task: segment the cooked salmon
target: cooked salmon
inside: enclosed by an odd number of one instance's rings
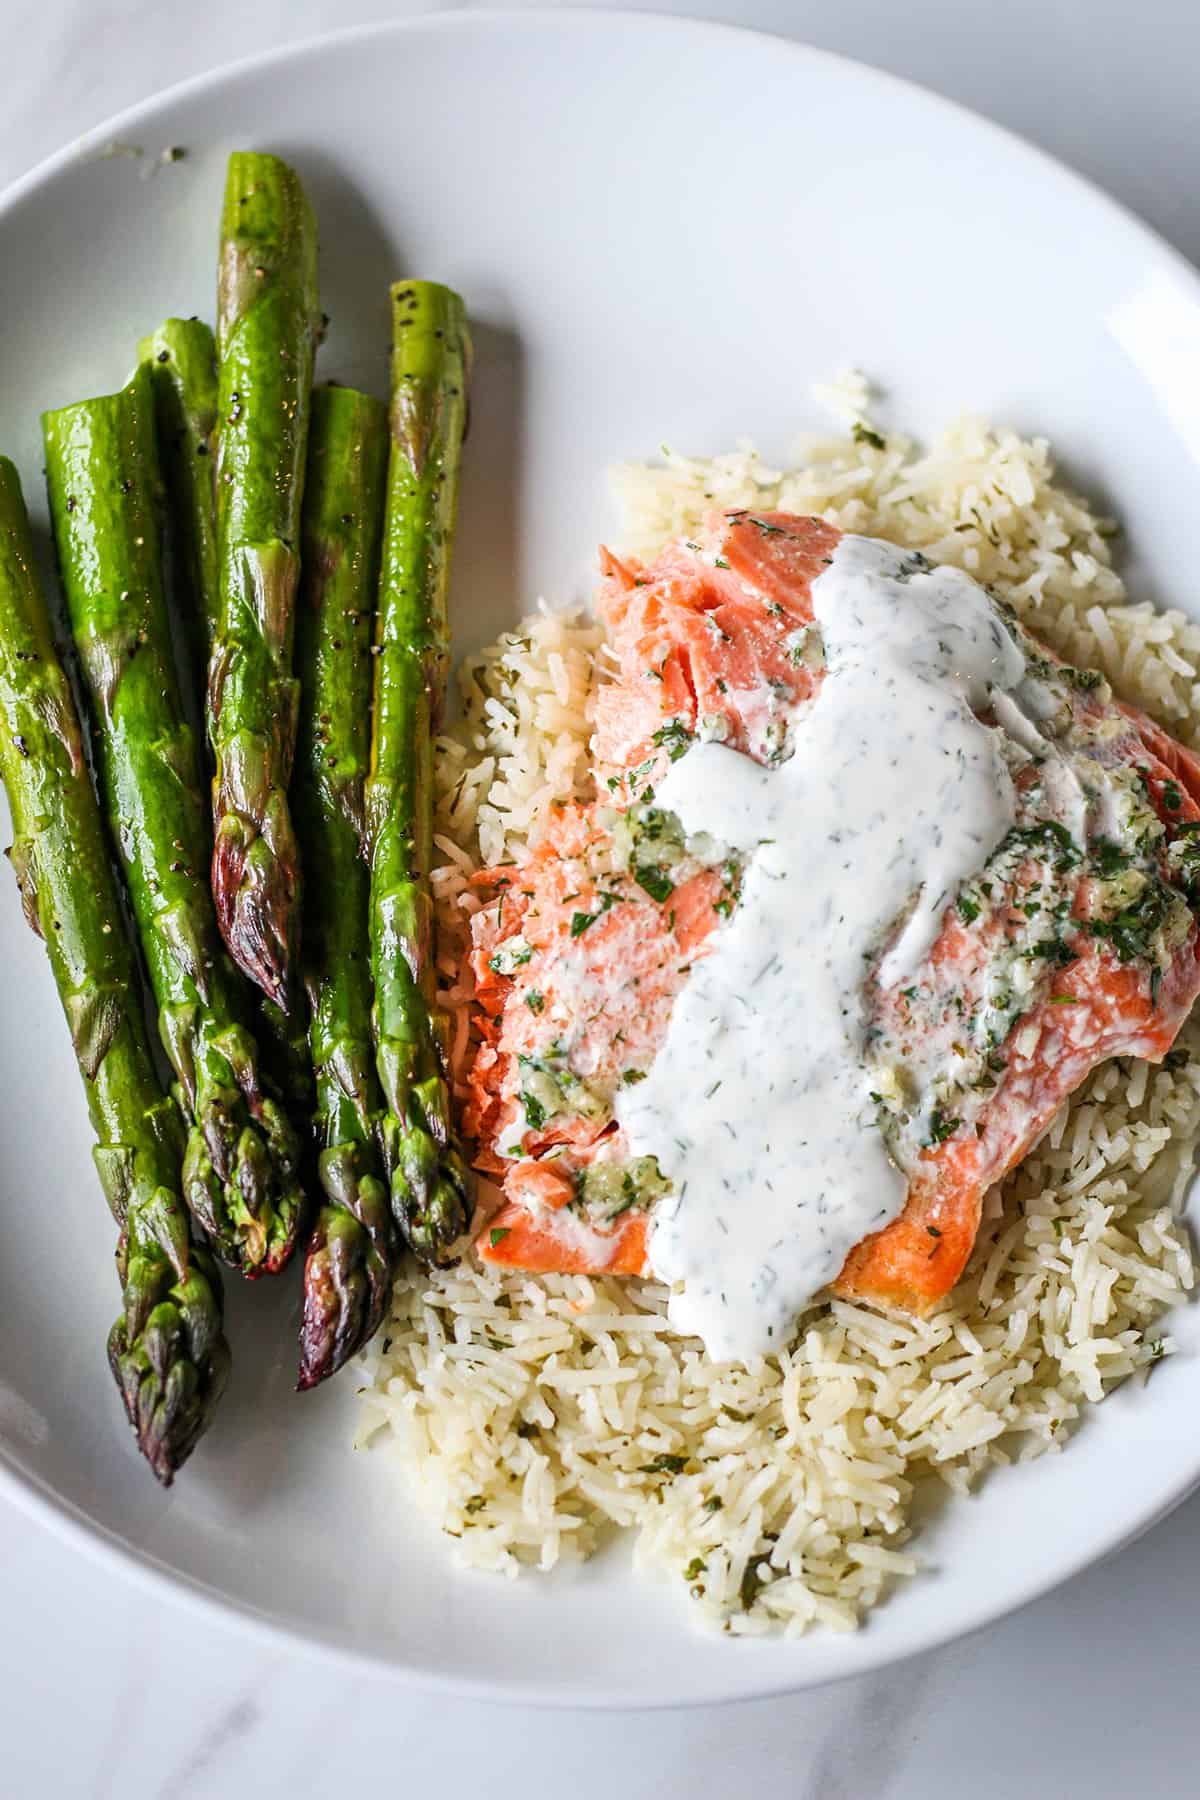
[[[483,1037],[471,1071],[467,1129],[478,1142],[478,1165],[500,1179],[505,1201],[477,1243],[484,1260],[536,1271],[649,1274],[653,1208],[666,1186],[653,1158],[631,1158],[614,1114],[615,1096],[651,1066],[692,966],[711,952],[738,903],[742,862],[723,845],[688,839],[654,803],[654,787],[697,739],[721,742],[770,767],[783,761],[825,674],[810,590],[840,541],[838,529],[818,519],[739,511],[713,515],[694,539],[673,544],[648,566],[605,554],[600,604],[617,662],[617,675],[599,691],[595,719],[596,802],[561,809],[528,859],[475,877],[489,903],[474,917],[472,962]],[[909,1184],[903,1214],[852,1250],[834,1286],[838,1292],[923,1313],[953,1288],[973,1250],[984,1194],[1025,1156],[1065,1100],[1099,1062],[1123,1053],[1158,1061],[1168,1051],[1200,988],[1200,760],[1142,714],[1116,701],[1103,679],[1052,656],[1006,613],[1010,629],[1043,683],[1052,753],[1090,793],[1099,781],[1120,800],[1120,819],[1076,842],[1055,815],[1039,759],[1026,760],[1016,778],[1019,824],[950,904],[918,980],[897,991],[879,983],[877,962],[863,977],[870,1023],[864,1057],[877,1091],[878,1122]],[[904,1152],[900,1121],[910,1118],[918,1077],[932,1125],[918,1155]]]

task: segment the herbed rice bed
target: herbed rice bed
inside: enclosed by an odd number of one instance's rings
[[[589,1555],[615,1526],[633,1529],[637,1562],[671,1576],[704,1620],[739,1635],[857,1625],[894,1578],[917,1571],[909,1521],[915,1483],[934,1474],[962,1493],[990,1466],[1062,1449],[1085,1407],[1174,1348],[1159,1322],[1195,1282],[1189,1240],[1178,1213],[1200,1133],[1200,1028],[1190,1024],[1163,1068],[1121,1059],[1095,1072],[1019,1171],[991,1196],[969,1273],[933,1317],[921,1322],[839,1300],[812,1305],[786,1354],[745,1366],[709,1362],[700,1344],[667,1327],[664,1289],[649,1281],[525,1276],[465,1262],[445,1273],[407,1275],[397,1285],[391,1322],[366,1356],[360,1442],[390,1442],[422,1507],[451,1537],[462,1562],[506,1574]],[[768,470],[748,446],[706,463],[668,454],[662,466],[618,470],[631,550],[649,552],[716,504],[820,513],[846,530],[883,536],[964,568],[1013,602],[1032,627],[1076,663],[1099,668],[1185,742],[1200,744],[1200,628],[1181,614],[1130,604],[1109,555],[1116,529],[1056,484],[1048,446],[970,419],[951,427],[925,452],[870,425],[864,384],[850,377],[829,394],[848,428],[836,437],[807,440],[790,470]],[[453,1018],[454,1068],[462,1071],[470,1041],[470,992],[459,976],[475,867],[519,855],[536,837],[551,801],[589,798],[589,695],[604,675],[603,632],[592,619],[541,610],[463,669],[464,720],[440,745],[437,897],[444,1003]]]

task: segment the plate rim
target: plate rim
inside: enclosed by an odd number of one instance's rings
[[[808,1672],[799,1643],[794,1664],[745,1680],[745,1668],[761,1640],[729,1644],[728,1675],[691,1680],[688,1687],[638,1699],[613,1686],[551,1687],[500,1673],[486,1678],[450,1676],[404,1657],[358,1646],[329,1629],[276,1616],[207,1584],[128,1542],[15,1460],[0,1443],[0,1493],[59,1540],[157,1596],[168,1595],[179,1607],[195,1606],[215,1623],[242,1630],[261,1643],[300,1652],[343,1667],[391,1677],[422,1691],[497,1705],[532,1705],[554,1709],[655,1711],[779,1696],[864,1677],[921,1654],[963,1641],[1058,1589],[1088,1568],[1118,1553],[1160,1522],[1200,1487],[1200,1449],[1194,1466],[1108,1543],[1066,1555],[1053,1574],[1033,1577],[944,1632],[931,1623],[899,1644],[868,1648],[858,1666],[840,1671]],[[145,125],[173,105],[217,92],[226,84],[346,46],[394,39],[410,33],[432,35],[512,24],[569,33],[581,26],[610,25],[625,31],[666,30],[682,35],[755,40],[771,53],[832,66],[901,94],[993,141],[1007,157],[1023,158],[1138,238],[1200,303],[1200,270],[1151,224],[1094,180],[1010,128],[921,83],[851,56],[756,27],[628,7],[507,6],[481,11],[466,7],[369,22],[322,32],[226,62],[166,86],[91,125],[0,190],[0,237],[10,214],[59,174],[95,154],[97,146]],[[743,1680],[728,1679],[741,1664]]]

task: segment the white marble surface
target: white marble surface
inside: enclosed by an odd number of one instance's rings
[[[1171,1800],[1200,1793],[1200,1715],[1196,1695],[1200,1575],[1200,1497],[1113,1561],[986,1633],[877,1677],[789,1700],[691,1714],[503,1714],[484,1706],[440,1700],[273,1645],[126,1581],[0,1501],[0,1800],[134,1795],[307,1800],[388,1787],[458,1796],[696,1796],[696,1800],[747,1792],[772,1800],[935,1800],[965,1791],[982,1800],[1018,1795]],[[797,0],[659,0],[657,10],[702,13],[792,34],[916,78],[1024,133],[1105,185],[1200,261],[1200,202],[1196,195],[1195,71],[1200,65],[1200,10],[1192,0],[1009,0],[1001,7],[963,0]],[[346,24],[422,9],[392,0],[0,0],[7,47],[4,109],[0,110],[0,186],[107,114],[183,77],[244,54]]]

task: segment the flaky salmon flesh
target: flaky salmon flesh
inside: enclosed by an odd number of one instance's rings
[[[811,592],[841,535],[820,518],[739,511],[711,515],[698,537],[673,543],[647,565],[604,554],[600,607],[617,665],[595,700],[596,801],[556,809],[538,845],[521,864],[484,870],[474,879],[487,904],[474,916],[471,958],[481,1037],[470,1068],[466,1128],[478,1144],[478,1166],[499,1181],[505,1199],[476,1244],[484,1261],[539,1272],[651,1275],[653,1207],[667,1188],[653,1158],[632,1158],[613,1110],[622,1087],[642,1078],[664,1041],[675,1001],[697,960],[711,954],[737,905],[742,863],[720,845],[683,839],[674,818],[654,807],[654,787],[696,739],[718,740],[771,767],[783,760],[825,675]],[[1075,842],[1045,796],[1036,758],[1016,766],[1017,826],[949,907],[917,983],[888,991],[870,969],[863,982],[870,1023],[863,1052],[881,1129],[908,1182],[903,1213],[850,1251],[834,1291],[922,1314],[954,1287],[975,1245],[984,1194],[1027,1154],[1067,1098],[1100,1062],[1120,1054],[1161,1061],[1200,991],[1200,760],[1141,713],[1117,700],[1102,677],[1059,660],[995,603],[1055,705],[1045,731],[1086,788],[1119,796],[1122,826]],[[926,1092],[924,1141],[911,1144],[915,1088]]]

